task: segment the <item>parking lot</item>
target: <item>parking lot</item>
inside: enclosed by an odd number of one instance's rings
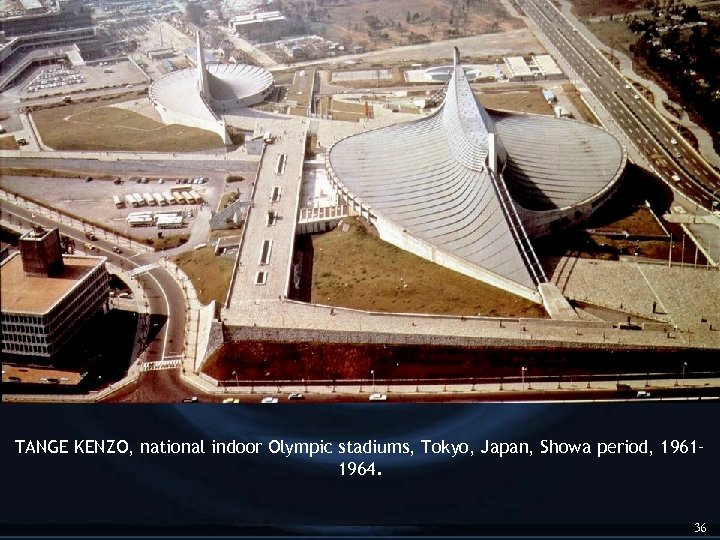
[[[65,95],[84,91],[115,87],[129,86],[131,87],[148,82],[142,72],[129,61],[118,61],[99,64],[70,67],[63,66],[59,64],[37,68],[30,74],[20,92],[20,98],[29,99],[55,95]]]
[[[129,217],[141,214],[171,214],[183,217],[183,226],[167,233],[189,233],[202,207],[216,209],[225,184],[225,174],[209,174],[201,177],[171,176],[167,177],[131,175],[119,177],[114,180],[78,178],[74,179],[53,178],[3,177],[0,185],[14,192],[51,205],[62,211],[105,226],[122,233],[141,238],[154,238],[159,231],[155,223],[144,226],[131,226],[128,222]],[[193,190],[202,197],[202,202],[191,203],[187,201],[168,203],[163,194]],[[132,206],[126,202],[126,197],[136,194],[143,200],[146,193],[154,201]],[[114,200],[116,196],[123,204],[118,206]],[[160,199],[165,199],[164,204],[159,203],[156,193]]]

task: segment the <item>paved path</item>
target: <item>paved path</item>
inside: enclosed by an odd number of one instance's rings
[[[230,324],[243,319],[247,302],[264,302],[270,299],[277,300],[286,294],[293,251],[298,208],[299,191],[302,175],[304,152],[308,120],[290,118],[279,120],[267,118],[262,121],[262,129],[272,132],[275,137],[274,143],[266,145],[253,194],[252,205],[245,225],[244,238],[228,307],[224,317]],[[275,215],[274,224],[268,225],[268,218],[270,211]],[[258,275],[264,273],[264,283],[258,284]]]

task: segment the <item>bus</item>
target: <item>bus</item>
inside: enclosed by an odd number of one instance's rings
[[[197,192],[193,190],[192,189],[189,193],[194,199],[196,203],[200,203],[203,200],[201,195]]]
[[[162,195],[165,200],[167,204],[176,204],[176,200],[175,199],[170,191],[166,191],[162,193]]]
[[[163,194],[157,193],[152,193],[153,197],[155,200],[157,205],[160,206],[164,206],[168,204],[162,195]]]
[[[157,205],[157,202],[149,192],[145,192],[141,195],[145,201],[147,205]]]
[[[125,195],[124,200],[125,198],[126,205],[132,207],[137,207],[138,203],[132,195]]]
[[[175,193],[189,191],[191,190],[191,185],[175,185],[177,186],[172,186],[170,189],[171,193]]]
[[[190,193],[191,192],[182,192],[180,195],[186,200],[187,204],[195,204],[195,200]]]
[[[176,192],[172,193],[172,194],[177,204],[186,204],[186,202],[185,198],[181,196],[181,193]]]
[[[118,195],[114,195],[113,197],[113,201],[115,205],[116,208],[120,208],[124,207],[124,201]]]

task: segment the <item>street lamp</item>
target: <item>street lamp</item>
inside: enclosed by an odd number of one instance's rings
[[[375,393],[375,379],[374,370],[371,370],[372,379],[372,383],[373,393]]]
[[[239,385],[238,376],[236,371],[234,371],[233,370],[232,375],[234,375],[236,383],[236,386],[239,387]]]
[[[525,373],[527,370],[527,368],[523,366],[522,368],[521,366],[521,373],[522,389],[524,392],[525,388],[525,382],[524,384],[525,377]]]
[[[685,382],[685,371],[687,366],[687,362],[683,362],[682,371],[682,386],[684,386]]]

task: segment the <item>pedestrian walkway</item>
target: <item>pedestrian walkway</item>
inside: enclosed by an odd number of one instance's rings
[[[138,275],[149,271],[159,267],[158,263],[151,263],[135,268],[129,272],[129,276],[134,277]]]
[[[152,371],[172,369],[182,366],[182,357],[177,357],[175,358],[167,358],[159,361],[147,362],[141,364],[142,371]]]

